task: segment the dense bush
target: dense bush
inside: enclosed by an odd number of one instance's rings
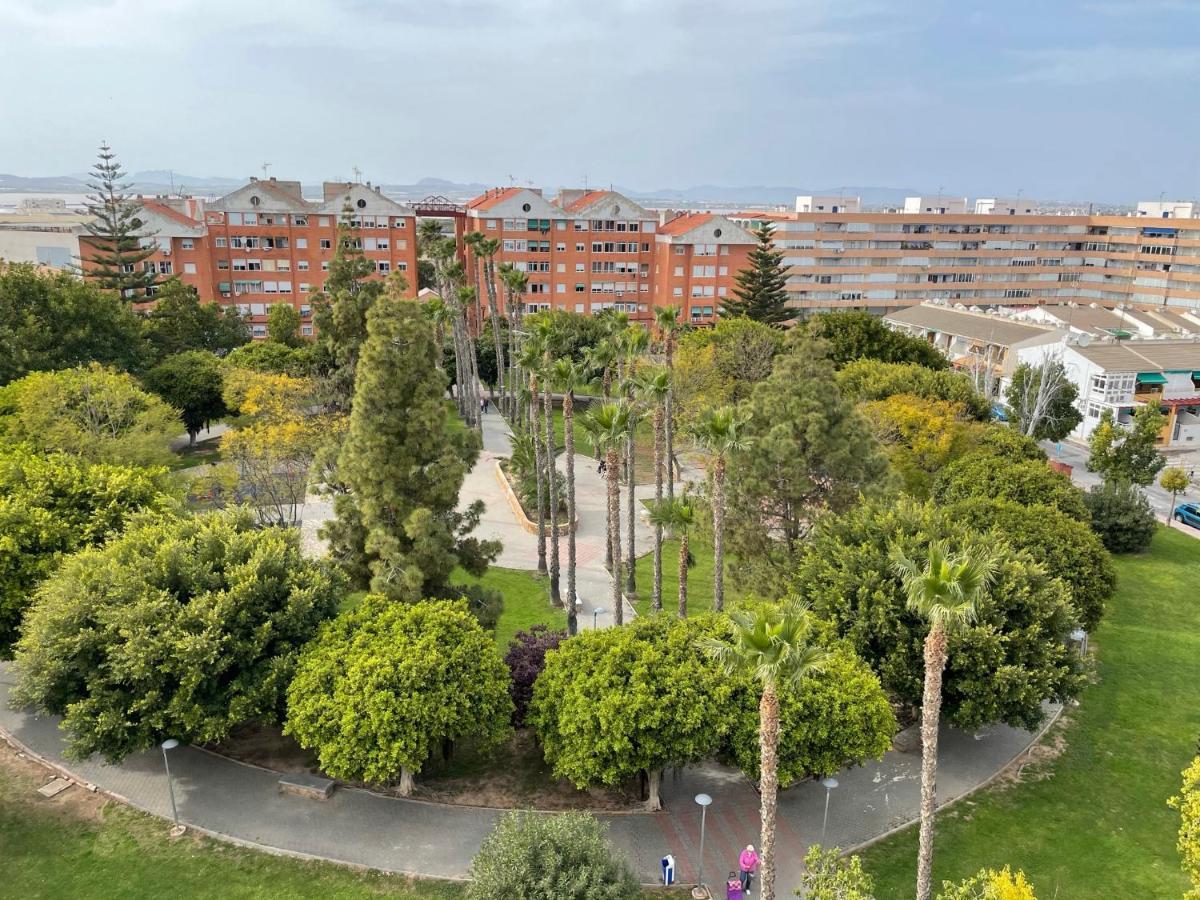
[[[241,510],[196,517],[139,522],[102,547],[84,550],[71,558],[39,589],[17,645],[18,701],[63,717],[71,754],[81,759],[96,751],[115,761],[171,736],[192,744],[224,739],[234,726],[253,720],[277,720],[301,645],[312,637],[321,621],[333,614],[343,592],[343,582],[323,565],[302,558],[296,531],[255,530],[252,516]]]
[[[1109,481],[1094,487],[1083,496],[1093,529],[1109,551],[1115,553],[1141,552],[1148,548],[1157,528],[1157,520],[1148,499],[1140,489],[1133,485],[1116,481]]]
[[[1180,812],[1180,826],[1178,834],[1178,849],[1182,858],[1183,870],[1191,878],[1192,890],[1186,895],[1185,900],[1200,900],[1200,756],[1197,756],[1183,773],[1183,780],[1181,794],[1171,799],[1170,805]]]
[[[552,815],[514,811],[504,816],[485,840],[471,865],[467,897],[472,900],[629,900],[641,893],[636,879],[626,864],[615,855],[605,836],[606,828],[589,814],[575,812]]]
[[[970,417],[985,422],[990,420],[992,414],[990,402],[976,391],[971,381],[966,375],[949,371],[937,371],[915,363],[891,363],[869,358],[847,363],[837,374],[837,386],[844,396],[858,402],[883,399],[900,394],[910,394],[927,399],[961,403]]]
[[[934,370],[949,369],[949,359],[925,340],[890,329],[879,316],[859,311],[838,311],[815,315],[796,330],[824,339],[829,348],[829,358],[840,368],[861,358],[894,364],[915,364]]]
[[[527,631],[517,631],[505,655],[505,662],[509,669],[511,681],[510,692],[514,702],[514,725],[523,726],[527,709],[533,697],[533,686],[544,667],[547,652],[556,649],[567,637],[566,631],[553,630],[543,624],[535,624]]]
[[[1015,461],[1001,456],[969,454],[949,464],[935,477],[932,490],[933,498],[943,505],[978,497],[1008,500],[1025,505],[1048,505],[1079,521],[1088,522],[1088,512],[1083,499],[1083,492],[1074,486],[1066,476],[1053,470],[1044,461]]]

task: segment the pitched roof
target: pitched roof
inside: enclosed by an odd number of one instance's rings
[[[884,321],[904,325],[913,326],[979,341],[1005,346],[1052,333],[1054,329],[1049,327],[1019,322],[998,316],[925,304],[921,304],[884,315]]]
[[[600,199],[608,192],[601,190],[592,190],[585,192],[571,201],[563,206],[564,209],[571,212],[583,209]]]
[[[361,215],[414,216],[414,210],[383,195],[378,189],[361,183],[349,182],[334,183],[327,182],[323,184],[324,202],[316,206],[319,213],[340,214],[343,210],[346,198],[350,197],[352,210]]]
[[[171,207],[156,200],[148,199],[144,199],[140,201],[143,208],[157,213],[180,224],[190,227],[197,228],[201,227],[202,223],[176,210]]]
[[[293,192],[291,185],[299,186],[297,182],[280,182],[269,180],[254,179],[247,184],[223,196],[210,204],[208,208],[217,211],[254,211],[257,207],[266,212],[309,212],[312,208],[297,192]],[[252,203],[251,199],[256,197],[269,199],[267,203]]]
[[[1069,348],[1107,371],[1123,372],[1172,371],[1200,371],[1200,342],[1189,340],[1151,340],[1147,339],[1109,343],[1094,343],[1086,347],[1073,345]]]
[[[467,209],[488,210],[507,199],[514,196],[524,189],[516,187],[491,189],[468,202]]]
[[[675,235],[681,235],[712,220],[714,216],[710,213],[685,213],[658,227],[658,234]]]

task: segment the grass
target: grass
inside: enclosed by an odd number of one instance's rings
[[[688,574],[688,608],[691,613],[710,610],[713,603],[713,577],[715,566],[711,544],[694,538],[689,540],[689,548],[693,562]],[[678,576],[679,542],[675,540],[664,540],[663,551],[662,603],[665,610],[675,612],[678,608],[678,596],[679,582]],[[642,616],[650,614],[653,573],[653,552],[639,556],[636,566],[638,597],[634,604],[637,613]],[[730,561],[727,555],[725,562],[725,592],[726,604],[736,598],[738,593],[731,582],[730,573]]]
[[[215,437],[200,441],[191,446],[184,446],[173,454],[169,467],[172,471],[177,471],[207,464],[219,462],[222,458],[220,449],[221,437]]]
[[[1025,768],[1019,783],[989,788],[939,816],[934,871],[935,881],[963,878],[984,866],[999,868],[1006,863],[1025,871],[1039,896],[1067,900],[1100,897],[1180,897],[1187,888],[1175,847],[1179,815],[1165,806],[1168,798],[1180,790],[1180,773],[1196,753],[1200,727],[1200,708],[1194,701],[1200,678],[1200,608],[1194,580],[1200,568],[1200,540],[1161,527],[1148,553],[1116,558],[1119,588],[1092,643],[1098,658],[1098,681],[1087,689],[1064,723],[1054,728],[1042,746],[1063,745],[1061,756]],[[876,877],[879,897],[912,896],[915,875],[916,829],[911,828],[867,850],[863,863]]]

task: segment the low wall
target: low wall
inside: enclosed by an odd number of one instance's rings
[[[495,460],[494,465],[495,476],[518,523],[523,529],[532,534],[538,534],[538,525],[528,518],[516,493],[503,470],[500,460]],[[572,530],[572,523],[568,522],[559,523],[557,530],[560,535],[564,535]],[[577,525],[577,518],[574,524]]]

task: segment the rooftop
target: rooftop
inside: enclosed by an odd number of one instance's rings
[[[1053,333],[1054,328],[1015,321],[998,315],[962,310],[928,304],[922,304],[885,315],[885,321],[903,325],[923,328],[975,340],[1006,346]]]
[[[1178,371],[1200,371],[1200,342],[1189,340],[1136,340],[1107,343],[1095,343],[1085,346],[1072,345],[1070,349],[1107,371],[1117,372]]]

